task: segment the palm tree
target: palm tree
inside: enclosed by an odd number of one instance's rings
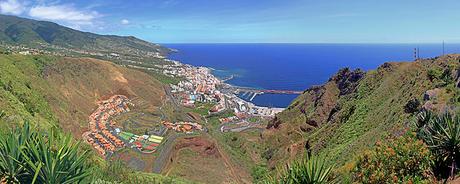
[[[438,157],[443,161],[450,165],[449,177],[454,178],[457,167],[456,163],[460,152],[460,119],[458,116],[454,117],[449,113],[444,114],[439,116],[426,116],[423,120],[426,124],[422,125],[418,131],[418,135],[429,147],[434,153]]]
[[[273,183],[294,184],[323,184],[331,182],[331,178],[332,166],[327,166],[326,161],[324,157],[314,156],[308,156],[308,154],[306,158],[298,161],[294,161],[291,165],[288,165],[286,169],[282,170],[279,178],[267,177],[269,178],[265,183],[269,184]]]

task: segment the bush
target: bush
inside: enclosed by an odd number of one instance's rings
[[[414,98],[410,100],[409,100],[404,107],[405,114],[406,113],[414,113],[419,111],[420,107],[421,104],[419,100],[415,98]]]
[[[354,181],[360,183],[429,183],[433,176],[431,169],[432,163],[431,161],[432,157],[428,147],[421,141],[416,139],[412,133],[411,135],[407,135],[391,140],[386,144],[377,143],[374,150],[365,152],[362,156],[359,157],[355,167],[352,172]]]
[[[454,80],[452,76],[452,72],[449,68],[444,70],[443,70],[436,68],[431,68],[433,69],[429,69],[427,74],[429,79],[433,82],[434,81],[440,82],[436,86],[443,87],[454,82]]]
[[[268,148],[266,151],[262,152],[261,157],[267,160],[268,162],[273,156],[275,151],[276,150],[272,148]]]
[[[268,169],[266,165],[255,165],[251,170],[251,174],[254,183],[258,183],[264,179],[268,172]]]
[[[438,69],[432,68],[433,69],[429,69],[427,74],[429,79],[432,81],[436,79],[441,79],[441,78],[443,74],[443,72],[442,71]]]

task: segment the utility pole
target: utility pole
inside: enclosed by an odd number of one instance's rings
[[[442,46],[442,54],[444,57],[445,53],[445,43],[443,39]]]

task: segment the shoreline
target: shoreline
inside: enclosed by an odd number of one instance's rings
[[[189,64],[185,64],[179,61],[170,59],[166,59],[165,61],[169,61],[174,65],[169,65],[165,67],[163,73],[186,78],[182,81],[181,81],[176,85],[170,84],[172,93],[181,97],[180,102],[185,106],[194,106],[195,102],[214,102],[218,104],[212,108],[216,112],[220,112],[224,110],[232,110],[236,113],[245,113],[256,116],[265,116],[272,117],[286,108],[277,107],[259,106],[252,102],[241,98],[237,94],[240,89],[251,89],[253,88],[235,86],[225,82],[234,78],[234,76],[229,79],[219,79],[213,72],[214,68],[203,66],[194,66]],[[260,93],[252,93],[252,99],[257,95],[264,94],[259,92]]]

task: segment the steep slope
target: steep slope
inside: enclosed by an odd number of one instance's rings
[[[87,119],[89,114],[95,109],[97,101],[118,94],[125,95],[139,104],[147,104],[141,108],[146,111],[153,112],[159,107],[164,99],[164,92],[162,84],[149,75],[139,71],[118,66],[110,62],[86,58],[74,59],[76,58],[63,58],[48,66],[44,70],[44,78],[60,95],[52,95],[46,96],[53,110],[60,119],[60,124],[64,129],[68,129],[79,134],[87,128]]]
[[[8,122],[19,122],[26,120],[38,124],[47,123],[47,127],[52,126],[61,127],[64,131],[70,132],[78,138],[87,128],[88,117],[96,107],[96,102],[115,94],[121,94],[133,99],[140,104],[146,104],[141,107],[144,111],[151,112],[158,108],[164,99],[163,84],[143,72],[118,66],[110,62],[86,58],[69,58],[41,56],[0,55],[0,94],[0,112],[4,112],[3,118]]]
[[[124,36],[102,35],[79,31],[59,25],[55,23],[43,21],[39,21],[12,16],[4,15],[0,15],[0,42],[11,43],[15,43],[29,45],[33,47],[41,45],[52,45],[66,48],[82,50],[96,51],[115,52],[128,54],[133,53],[146,52],[167,52],[167,49],[159,45],[150,43],[131,36],[123,37]]]
[[[2,128],[26,121],[38,124],[42,127],[47,128],[57,125],[57,119],[48,103],[44,98],[44,94],[42,92],[50,88],[50,86],[46,81],[41,78],[41,70],[46,63],[52,62],[57,58],[49,57],[28,57],[17,55],[14,56],[0,55],[0,122],[2,122]]]
[[[385,63],[376,70],[369,71],[365,73],[359,70],[351,71],[347,69],[341,70],[324,85],[310,88],[301,95],[283,112],[277,115],[275,119],[267,126],[268,131],[263,134],[267,147],[267,154],[272,167],[281,161],[298,157],[308,149],[314,152],[328,155],[329,161],[340,165],[349,161],[366,148],[373,145],[376,141],[389,134],[396,134],[409,125],[413,114],[405,106],[411,101],[418,101],[424,103],[426,108],[437,110],[446,110],[446,107],[455,107],[458,102],[459,90],[454,79],[458,79],[459,61],[459,55],[451,55],[438,58],[420,60],[413,62]],[[436,98],[424,98],[425,91],[437,88]]]

